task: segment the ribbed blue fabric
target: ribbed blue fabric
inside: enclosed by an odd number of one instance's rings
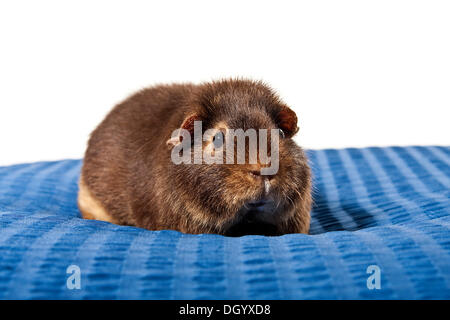
[[[77,185],[81,164],[81,160],[67,160],[0,167],[0,299],[356,299],[450,299],[450,147],[429,147],[396,147],[308,151],[314,176],[314,205],[312,214],[311,235],[294,234],[277,237],[250,236],[231,238],[215,235],[192,235],[171,231],[152,231],[81,219],[76,203]],[[81,290],[68,290],[66,268],[75,264],[81,269]],[[381,289],[368,290],[366,268],[375,264],[381,269]]]

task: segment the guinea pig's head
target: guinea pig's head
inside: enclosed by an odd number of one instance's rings
[[[295,207],[309,185],[309,170],[306,158],[301,148],[296,145],[291,138],[298,132],[297,116],[269,87],[260,82],[245,80],[224,80],[206,84],[199,87],[189,102],[189,112],[168,141],[171,152],[170,178],[180,206],[184,208],[195,222],[203,225],[211,232],[229,235],[259,234],[274,235],[281,233],[280,227],[290,219],[294,213]]]

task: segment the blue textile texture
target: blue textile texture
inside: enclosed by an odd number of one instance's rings
[[[248,236],[233,238],[216,235],[193,235],[172,231],[153,231],[81,219],[76,200],[81,160],[70,160],[14,165],[0,168],[0,299],[450,299],[450,147],[434,146],[430,147],[408,147],[331,149],[308,151],[314,176],[314,202],[310,235],[293,234],[276,237]],[[71,264],[80,267],[80,289],[69,289],[66,282],[72,274],[66,271]],[[369,289],[367,283],[370,276],[380,276],[380,289]],[[368,273],[367,267],[377,265],[380,272]],[[373,277],[368,282],[376,283]]]

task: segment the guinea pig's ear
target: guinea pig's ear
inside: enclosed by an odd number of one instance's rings
[[[197,121],[201,121],[201,117],[197,114],[195,113],[191,115],[187,117],[186,117],[181,126],[181,129],[188,130],[191,135],[192,138],[194,134],[194,122]]]
[[[191,141],[193,140],[194,130],[194,122],[197,121],[201,121],[201,119],[199,115],[195,113],[186,117],[181,125],[182,126],[178,129],[183,129],[188,131],[190,133],[191,137]],[[169,148],[177,145],[180,144],[183,138],[181,134],[178,135],[174,136],[173,136],[166,142],[169,147]]]
[[[279,128],[283,130],[285,134],[285,136],[289,138],[293,136],[297,133],[299,129],[297,125],[297,117],[295,112],[288,107],[287,106],[283,106],[277,115],[277,123],[279,127]]]

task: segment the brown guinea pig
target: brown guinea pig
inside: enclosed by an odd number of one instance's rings
[[[157,85],[140,91],[115,107],[91,135],[83,164],[79,187],[78,204],[84,218],[101,220],[123,225],[130,225],[153,230],[171,229],[187,233],[214,233],[232,236],[251,234],[278,235],[289,233],[308,233],[310,224],[311,186],[310,170],[303,150],[291,138],[298,131],[296,114],[281,101],[274,91],[261,82],[236,79],[217,81],[198,85],[190,84]],[[194,133],[194,124],[201,123],[201,133],[210,128],[222,132],[223,136],[213,135],[200,140],[200,151],[212,146],[227,149],[237,143],[235,138],[229,139],[227,133],[230,129],[255,130],[265,129],[279,134],[277,149],[277,172],[265,175],[261,171],[269,165],[257,156],[256,162],[192,163],[175,163],[172,158],[175,146],[191,144],[180,132]],[[249,147],[245,147],[245,159],[249,160]],[[198,149],[190,149],[189,160]],[[268,154],[275,153],[270,147]]]

